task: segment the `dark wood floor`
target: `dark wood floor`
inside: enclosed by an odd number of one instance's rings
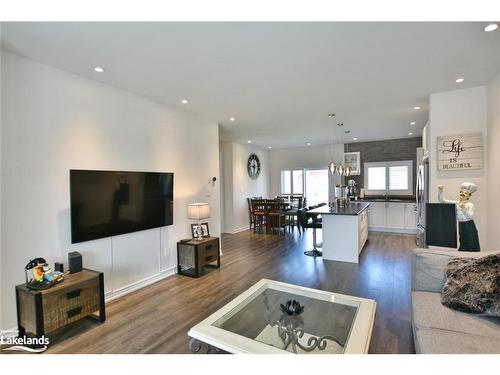
[[[262,278],[267,278],[299,285],[375,299],[378,303],[376,319],[370,349],[371,353],[414,353],[410,317],[410,270],[411,250],[416,242],[414,236],[393,234],[370,233],[369,240],[362,254],[359,265],[304,257],[303,252],[311,243],[312,232],[302,236],[297,233],[284,236],[256,234],[248,231],[232,235],[224,235],[222,240],[223,248],[222,267],[198,279],[176,275],[107,304],[107,321],[100,326],[90,322],[79,328],[73,327],[53,338],[48,353],[188,353],[188,329],[218,309]]]

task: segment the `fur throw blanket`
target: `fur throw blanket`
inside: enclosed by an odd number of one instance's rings
[[[447,266],[446,275],[447,278],[443,287],[441,300],[443,305],[453,309],[469,313],[483,314],[491,316],[500,317],[500,254],[493,254],[478,259],[458,257],[450,259]]]

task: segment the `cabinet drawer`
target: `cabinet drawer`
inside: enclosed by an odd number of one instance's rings
[[[209,252],[215,252],[217,253],[219,249],[219,241],[217,240],[215,240],[208,243],[202,245],[198,245],[201,247],[199,248],[200,254],[203,254]]]
[[[91,314],[99,309],[99,280],[96,278],[74,288],[63,289],[55,293],[46,294],[43,299],[43,316],[45,332],[50,332],[58,328]]]
[[[199,267],[203,267],[207,264],[217,261],[219,253],[219,246],[218,241],[213,241],[212,243],[204,245],[200,250],[199,253]]]

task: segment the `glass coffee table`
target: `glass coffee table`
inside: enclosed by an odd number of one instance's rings
[[[376,302],[373,300],[312,289],[270,280],[262,279],[229,303],[192,328],[188,333],[190,337],[189,348],[192,353],[210,353],[215,352],[269,354],[291,353],[304,354],[362,354],[368,352],[376,310]]]

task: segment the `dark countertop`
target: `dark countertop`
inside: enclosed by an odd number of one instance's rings
[[[366,202],[358,202],[352,201],[345,207],[340,207],[336,206],[331,208],[327,205],[319,207],[315,209],[307,211],[309,213],[325,215],[358,215],[370,206],[370,203]]]
[[[386,199],[382,198],[370,198],[364,197],[366,198],[355,200],[351,200],[351,202],[379,202],[386,203],[384,202],[391,203],[416,203],[416,199],[412,197],[413,198],[390,198]]]

